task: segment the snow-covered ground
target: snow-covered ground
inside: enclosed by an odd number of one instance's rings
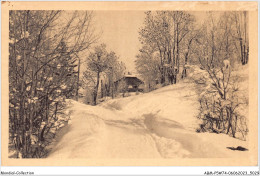
[[[187,81],[176,84],[164,87],[149,93],[123,98],[119,98],[107,101],[97,106],[86,105],[75,101],[70,100],[70,105],[66,112],[70,114],[71,120],[68,125],[63,128],[58,135],[51,151],[48,157],[51,158],[145,158],[182,158],[187,157],[191,158],[218,157],[239,157],[248,155],[248,151],[234,151],[226,148],[241,146],[248,148],[247,142],[236,139],[223,134],[205,133],[195,133],[199,123],[196,117],[199,105],[193,84]]]

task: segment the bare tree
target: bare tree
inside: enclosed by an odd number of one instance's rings
[[[101,78],[102,79],[104,80],[104,85],[102,80],[102,86],[104,86],[106,91],[106,96],[110,96],[114,97],[115,92],[114,91],[114,82],[121,77],[125,69],[125,67],[123,63],[118,61],[119,59],[115,52],[107,52],[106,47],[105,43],[95,47],[94,51],[90,53],[87,59],[87,69],[84,73],[84,77],[85,85],[92,84],[94,83],[93,94],[93,104],[96,105],[97,101]],[[103,89],[103,87],[100,88]]]
[[[157,84],[160,77],[160,59],[157,53],[153,52],[151,48],[143,46],[142,50],[141,48],[139,52],[140,53],[136,56],[137,60],[135,62],[137,71],[141,76],[145,82],[145,83],[147,86],[148,91],[149,91],[153,90],[156,84]]]
[[[96,83],[93,94],[93,102],[95,106],[97,103],[97,99],[98,91],[100,80],[101,73],[105,71],[107,68],[107,54],[108,54],[106,50],[106,46],[105,44],[101,44],[100,46],[95,47],[95,51],[91,53],[90,54],[88,58],[89,62],[88,63],[88,69],[96,73]]]
[[[242,12],[233,12],[232,17],[232,18],[235,22],[236,28],[236,37],[238,43],[239,41],[240,57],[241,63],[244,65],[248,63],[249,53],[249,45],[248,28],[248,12],[244,11]]]

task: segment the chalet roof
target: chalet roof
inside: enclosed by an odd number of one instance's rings
[[[123,77],[136,77],[137,79],[137,75],[126,75]]]
[[[131,82],[135,81],[140,83],[141,84],[144,82],[138,78],[136,77],[138,76],[132,75],[126,75],[116,81],[114,82],[116,83],[124,79],[127,80],[131,80]]]

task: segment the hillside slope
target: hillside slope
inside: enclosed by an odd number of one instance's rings
[[[227,149],[227,147],[235,147],[240,146],[247,147],[247,142],[235,139],[223,134],[203,133],[196,133],[195,130],[198,126],[198,121],[196,117],[199,106],[193,84],[186,81],[165,87],[152,92],[140,95],[123,98],[113,99],[96,106],[85,105],[75,101],[70,100],[70,105],[67,111],[71,117],[71,122],[66,126],[62,130],[58,136],[51,152],[48,158],[182,158],[187,157],[191,158],[220,157],[235,157],[248,154],[248,152],[234,151]]]

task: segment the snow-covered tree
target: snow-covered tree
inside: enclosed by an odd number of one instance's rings
[[[234,137],[236,137],[238,130],[244,138],[247,131],[246,121],[246,116],[241,114],[240,107],[247,107],[247,96],[241,96],[241,90],[239,84],[240,77],[239,73],[235,71],[238,67],[240,61],[236,60],[238,56],[236,48],[236,38],[232,37],[232,31],[236,30],[233,28],[231,19],[226,18],[228,14],[225,13],[217,18],[213,13],[209,13],[206,21],[202,29],[204,35],[199,38],[199,44],[196,51],[198,60],[199,60],[201,69],[206,73],[206,79],[204,76],[204,82],[205,86],[200,98],[200,113],[199,117],[204,121],[201,127],[204,130],[208,130],[230,134]]]
[[[186,12],[182,11],[159,11],[153,12],[149,11],[145,13],[146,17],[144,21],[144,25],[141,29],[139,33],[140,37],[139,38],[142,44],[149,47],[154,49],[160,59],[159,71],[160,75],[160,83],[163,84],[168,82],[172,84],[177,82],[177,75],[180,71],[180,65],[185,62],[185,55],[188,56],[186,51],[187,49],[187,45],[192,45],[191,44],[193,40],[188,39],[193,36],[189,35],[190,34],[194,21],[194,17],[190,14]],[[187,40],[191,42],[188,44]]]
[[[160,59],[157,53],[153,51],[147,47],[143,47],[143,48],[139,50],[139,54],[136,56],[137,60],[135,61],[137,72],[140,74],[144,81],[147,86],[147,90],[149,91],[153,90],[156,84],[160,79]]]
[[[125,65],[121,62],[119,62],[119,58],[114,51],[108,52],[105,44],[101,44],[101,45],[94,47],[94,51],[90,52],[89,56],[87,58],[86,63],[87,61],[87,66],[86,70],[83,75],[83,79],[85,87],[89,89],[86,91],[92,91],[93,104],[96,105],[97,103],[98,96],[101,78],[105,81],[103,85],[103,80],[102,82],[101,89],[103,90],[101,94],[105,93],[103,91],[105,90],[106,97],[111,95],[113,98],[115,94],[114,89],[114,82],[118,79],[122,77],[125,70]]]
[[[41,157],[45,155],[45,146],[48,145],[50,137],[55,135],[56,129],[58,129],[65,117],[60,115],[63,108],[65,99],[74,97],[77,90],[77,84],[78,64],[76,55],[88,48],[95,41],[95,37],[91,29],[92,12],[39,11],[21,11],[10,11],[9,26],[10,31],[9,36],[10,41],[9,46],[9,100],[10,104],[9,109],[10,143],[14,145],[18,155],[24,158]]]

